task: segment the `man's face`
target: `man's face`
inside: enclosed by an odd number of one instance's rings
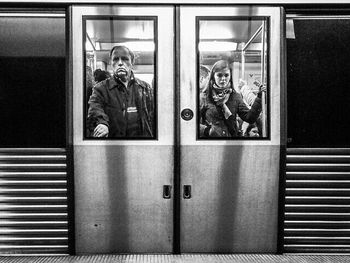
[[[118,78],[125,82],[126,80],[130,79],[131,72],[132,68],[132,64],[131,57],[127,49],[123,48],[116,48],[118,49],[114,49],[114,50],[111,57],[111,62],[113,69],[114,75]]]

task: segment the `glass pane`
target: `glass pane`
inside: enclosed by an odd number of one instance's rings
[[[313,147],[317,148],[328,147],[350,147],[348,132],[350,128],[350,123],[346,114],[350,109],[350,90],[348,86],[350,82],[350,54],[349,50],[350,40],[350,19],[318,18],[307,17],[289,20],[291,32],[290,37],[287,41],[287,79],[288,87],[287,91],[288,105],[288,147]]]
[[[0,147],[36,148],[49,147],[66,147],[66,92],[65,85],[66,59],[65,19],[64,15],[56,17],[36,17],[36,13],[31,13],[27,17],[25,13],[21,13],[16,16],[6,16],[0,17],[0,88],[1,94],[0,98],[1,126]]]
[[[198,89],[199,117],[198,133],[200,139],[207,138],[219,138],[260,139],[269,137],[268,121],[267,66],[267,61],[266,20],[249,18],[229,19],[216,19],[200,18],[198,22],[198,65],[199,85]]]
[[[85,52],[86,64],[85,71],[86,75],[85,90],[86,97],[85,104],[85,138],[112,139],[156,139],[156,124],[155,99],[155,66],[156,47],[155,38],[156,18],[143,19],[124,17],[106,17],[97,19],[85,19]]]

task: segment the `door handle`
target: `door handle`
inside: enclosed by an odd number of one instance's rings
[[[166,199],[170,199],[171,197],[171,186],[169,185],[163,185],[163,198]]]
[[[191,185],[184,185],[183,188],[183,198],[186,199],[190,199],[191,197]]]

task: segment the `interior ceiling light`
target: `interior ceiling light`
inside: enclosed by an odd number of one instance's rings
[[[118,45],[122,45],[126,46],[131,50],[137,52],[154,52],[155,50],[155,45],[154,41],[128,41],[126,42],[121,42],[115,43],[117,42],[111,43],[100,43],[100,46],[101,50],[109,50],[114,46]]]
[[[198,47],[200,52],[206,52],[225,51],[232,51],[236,50],[237,46],[237,43],[233,42],[221,41],[202,41],[200,42]]]
[[[151,52],[155,51],[155,43],[152,41],[128,41],[130,42],[119,43],[126,46],[131,50],[134,51],[138,51]]]

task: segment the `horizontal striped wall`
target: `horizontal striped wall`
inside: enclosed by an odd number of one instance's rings
[[[66,149],[0,149],[0,255],[10,255],[14,254],[29,255],[63,255],[68,254],[68,227],[67,204],[67,186]]]
[[[294,149],[287,149],[286,180],[285,218],[284,227],[284,252],[327,253],[346,253],[350,252],[350,149]]]

